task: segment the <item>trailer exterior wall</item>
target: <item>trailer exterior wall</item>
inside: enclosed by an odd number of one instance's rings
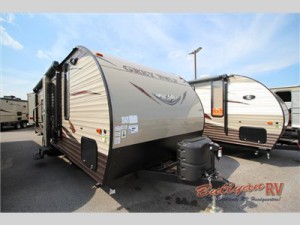
[[[287,107],[291,112],[290,118],[291,122],[290,127],[293,128],[300,129],[300,86],[298,85],[296,86],[284,87],[270,88],[272,91],[280,97],[280,95],[286,93],[284,94],[290,93],[290,98],[288,99],[283,99],[283,100],[287,106]]]
[[[76,65],[72,65],[69,58],[64,62],[69,64],[69,68],[66,72],[69,78],[68,82],[69,92],[66,97],[64,89],[65,85],[64,73],[61,79],[62,79],[61,91],[62,97],[62,106],[61,110],[62,120],[62,138],[54,145],[70,158],[70,160],[79,166],[99,183],[103,182],[106,166],[110,140],[110,119],[107,96],[103,81],[96,63],[93,57],[89,52],[79,48],[72,56],[72,58],[78,58]],[[81,137],[88,137],[96,141],[98,150],[98,160],[97,171],[91,170],[84,165],[81,159]],[[65,119],[64,115],[66,104],[63,103],[68,99],[69,113],[70,111],[69,119]],[[101,129],[101,134],[97,133],[96,129]]]
[[[107,81],[108,87],[111,90],[110,95],[113,111],[113,118],[114,136],[113,149],[154,140],[195,132],[203,129],[204,125],[204,120],[200,119],[204,113],[201,103],[188,83],[178,77],[172,76],[169,74],[125,61],[106,55],[103,57],[97,57]],[[122,136],[122,126],[127,128],[126,137]]]

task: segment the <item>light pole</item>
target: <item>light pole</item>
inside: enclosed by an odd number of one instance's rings
[[[193,53],[194,57],[194,65],[195,75],[194,73],[195,77],[195,81],[197,79],[197,75],[196,64],[196,54],[203,48],[201,47],[198,48],[192,52],[188,54],[192,55]]]

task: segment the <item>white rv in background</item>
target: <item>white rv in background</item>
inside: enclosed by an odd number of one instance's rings
[[[17,129],[24,127],[23,128],[27,127],[28,119],[28,101],[17,98],[14,96],[5,96],[2,98],[0,98],[0,108],[1,106],[0,118],[1,130],[6,126],[13,126]]]
[[[102,53],[92,52],[83,46],[78,46],[60,63],[54,62],[33,90],[36,96],[34,115],[36,128],[43,133],[43,147],[33,158],[38,159],[43,158],[44,154],[56,149],[65,155],[100,184],[110,187],[114,186],[116,181],[121,177],[137,171],[146,171],[150,177],[157,177],[176,182],[198,182],[203,179],[208,183],[208,178],[212,177],[212,183],[217,182],[212,155],[215,149],[221,150],[208,137],[201,137],[204,126],[204,114],[202,105],[198,97],[190,85],[182,78],[163,72],[126,61]],[[162,173],[166,168],[169,172]]]
[[[28,106],[28,125],[34,125],[34,116],[35,100],[35,93],[29,93],[27,94]]]
[[[300,85],[296,85],[296,86],[283,87],[269,88],[284,101],[289,111],[289,119],[287,129],[285,136],[290,137],[295,137],[295,135],[298,139],[298,142],[300,142]]]
[[[222,75],[222,76],[190,81],[189,83],[194,87],[203,105],[205,114],[205,125],[204,134],[218,142],[243,146],[254,147],[263,150],[272,150],[283,133],[287,124],[288,116],[288,112],[283,102],[279,100],[270,90],[260,83],[248,77],[239,75]]]

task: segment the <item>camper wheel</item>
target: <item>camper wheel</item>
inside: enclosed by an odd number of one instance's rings
[[[23,122],[22,125],[23,128],[26,128],[27,127],[27,123],[25,122]]]
[[[15,126],[16,129],[20,129],[21,128],[21,124],[19,123],[18,122]]]

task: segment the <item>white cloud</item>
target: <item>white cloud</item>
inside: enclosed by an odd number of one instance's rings
[[[10,13],[9,13],[7,17],[7,22],[9,23],[13,23],[15,19],[15,18],[14,14]]]
[[[4,27],[0,26],[0,33],[1,35],[0,44],[6,46],[10,47],[14,49],[19,50],[23,49],[23,48],[22,44],[9,35],[6,31]]]
[[[8,14],[3,14],[2,13],[3,17],[0,17],[0,22],[4,22],[8,23],[13,24],[13,23],[15,19],[15,15],[11,13],[6,13]]]
[[[240,74],[246,74],[244,75],[251,74],[256,74],[273,71],[288,67],[295,64],[299,62],[297,59],[294,61],[287,58],[288,59],[277,59],[273,61],[267,61],[260,63],[255,63],[248,65],[245,66],[238,69]]]
[[[53,60],[52,59],[52,57],[50,52],[46,52],[42,50],[38,50],[36,56],[41,59]]]

